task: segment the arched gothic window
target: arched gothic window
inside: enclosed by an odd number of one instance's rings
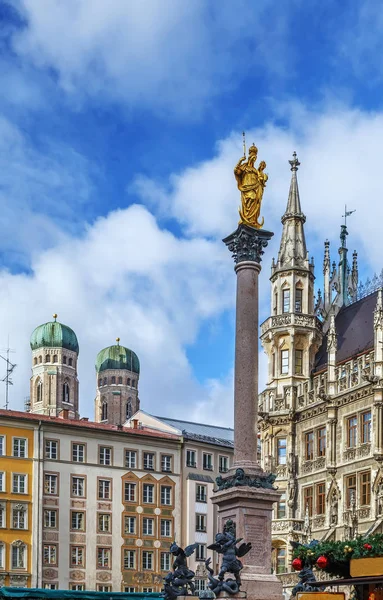
[[[72,366],[73,362],[72,358],[69,358],[69,366]]]
[[[57,363],[58,359],[58,357],[55,353],[55,355],[53,355],[53,363]]]
[[[98,381],[98,385],[99,387],[102,386],[102,378],[99,378]]]
[[[131,386],[131,380],[129,377],[127,380],[127,385],[130,386]]]
[[[63,364],[67,364],[67,358],[65,355],[63,358]]]
[[[130,397],[127,402],[126,409],[126,418],[128,419],[132,416],[133,412],[132,407],[132,400]]]
[[[45,360],[46,363],[50,362],[50,355],[46,355]]]
[[[34,360],[34,365],[38,364],[37,363],[37,357],[35,357]]]
[[[104,401],[101,407],[101,420],[103,421],[107,420],[108,416],[107,403],[105,402]]]
[[[42,363],[42,357],[40,354],[39,359],[39,363]]]
[[[118,384],[122,384],[122,378],[121,375],[118,379]]]
[[[64,382],[63,387],[63,402],[70,402],[70,390],[69,386],[67,382]]]
[[[111,381],[112,384],[115,384],[116,383],[116,379],[115,376],[112,376]]]
[[[132,387],[134,387],[135,389],[136,385],[136,381],[134,380],[132,380]]]
[[[103,385],[107,385],[107,378],[105,377],[103,381]]]
[[[43,384],[41,380],[42,379],[38,379],[36,383],[36,402],[41,402],[43,398]]]

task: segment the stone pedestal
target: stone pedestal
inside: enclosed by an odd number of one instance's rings
[[[271,571],[271,514],[273,503],[278,501],[280,497],[280,492],[270,489],[243,487],[236,487],[218,492],[211,498],[212,502],[218,506],[218,525],[219,531],[223,530],[225,522],[230,519],[236,523],[236,537],[252,544],[252,550],[241,559],[244,567],[241,573],[242,586],[241,590],[246,591],[248,600],[282,600],[282,585],[278,578]]]

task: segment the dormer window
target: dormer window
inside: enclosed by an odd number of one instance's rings
[[[283,305],[282,310],[283,308],[283,313],[289,313],[290,311],[290,290],[288,289],[284,289],[282,292],[282,298],[283,302],[282,303]]]

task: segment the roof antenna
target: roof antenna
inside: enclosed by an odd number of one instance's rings
[[[0,381],[5,382],[6,387],[5,404],[5,409],[8,410],[9,406],[9,386],[14,384],[11,379],[11,375],[17,365],[10,362],[9,358],[9,354],[15,352],[15,351],[9,348],[9,337],[8,340],[8,345],[7,349],[2,351],[6,351],[6,358],[0,354],[0,356],[7,364],[5,377]]]

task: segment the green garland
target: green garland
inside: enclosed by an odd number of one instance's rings
[[[362,558],[383,556],[383,534],[374,534],[366,537],[359,536],[355,540],[347,541],[324,541],[310,547],[306,546],[301,546],[295,549],[293,553],[293,559],[300,558],[304,566],[324,571],[335,577],[350,577],[350,562],[351,558]],[[322,569],[317,569],[316,562],[320,556],[325,556],[328,560],[328,566]]]

